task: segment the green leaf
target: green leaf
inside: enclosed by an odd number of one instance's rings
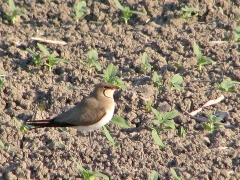
[[[114,116],[111,121],[113,123],[123,128],[130,128],[130,127],[126,120],[119,116]]]
[[[69,65],[70,62],[64,59],[60,58],[55,58],[54,56],[53,60],[57,62],[55,63],[61,62],[68,63]]]
[[[82,2],[79,2],[75,8],[76,8],[76,10],[82,11],[86,11],[86,2],[84,1],[80,1]]]
[[[181,126],[179,136],[183,138],[184,137],[186,137],[186,132],[183,126]]]
[[[162,120],[163,118],[161,114],[154,108],[152,107],[151,109],[154,114],[156,115],[158,120]]]
[[[16,123],[20,128],[20,130],[22,133],[26,133],[28,130],[28,126],[26,125],[24,125],[21,123],[20,122],[16,117],[13,117],[13,118]]]
[[[183,81],[183,79],[181,75],[177,74],[176,75],[175,74],[171,80],[171,83],[174,84],[181,84]]]
[[[88,59],[90,59],[94,61],[97,61],[98,59],[98,55],[97,51],[92,49],[93,50],[88,51],[87,53]]]
[[[51,56],[50,52],[41,44],[39,43],[37,43],[37,45],[42,52],[47,56]]]
[[[209,131],[212,132],[214,130],[207,124],[203,124],[203,127],[204,129]]]
[[[181,178],[179,178],[176,172],[173,168],[170,168],[171,173],[173,176],[175,180],[181,180]]]
[[[181,11],[190,12],[197,12],[201,11],[197,8],[191,7],[189,7],[185,5],[185,7],[181,9],[183,10]]]
[[[120,10],[124,11],[124,7],[122,6],[118,0],[114,0],[114,1],[116,5]]]
[[[108,176],[103,174],[99,172],[94,171],[93,173],[92,171],[92,175],[96,177],[100,177],[106,180],[109,180],[109,177]],[[96,178],[93,180],[98,180]]]
[[[19,127],[23,126],[22,125],[19,120],[15,117],[13,117],[14,120]]]
[[[160,81],[159,77],[156,71],[155,73],[154,71],[152,79],[154,83],[158,84]]]
[[[170,120],[177,116],[178,114],[179,113],[175,110],[170,112],[166,112],[162,115],[162,119],[165,120]]]
[[[150,180],[158,180],[159,176],[157,172],[156,171],[152,171],[150,176]]]
[[[34,51],[29,48],[26,48],[26,49],[31,55],[36,56],[37,55]]]
[[[139,15],[144,15],[144,13],[137,11],[132,11],[131,9],[131,13]]]
[[[239,42],[240,38],[240,26],[239,26],[233,31],[234,33],[234,40],[235,42]]]
[[[105,76],[107,77],[106,81],[110,83],[113,83],[117,72],[116,69],[116,68],[112,63],[109,65],[108,66],[104,72]]]
[[[0,141],[0,147],[4,149],[8,149],[7,148],[1,140]]]
[[[4,74],[4,70],[0,68],[0,75],[3,75]]]
[[[158,120],[153,120],[153,124],[158,125],[160,125],[161,122]]]
[[[16,10],[16,8],[13,0],[9,0],[8,3],[9,7],[12,12]]]
[[[105,126],[103,126],[105,136],[106,136],[109,141],[110,141],[111,145],[116,146],[119,144],[115,143],[115,141],[114,140]]]
[[[160,148],[164,148],[164,145],[161,139],[158,135],[157,131],[154,129],[152,129],[152,136],[154,140],[154,142],[158,145],[159,145]]]
[[[96,69],[100,71],[102,69],[101,64],[97,61],[93,61],[93,63],[96,68]]]
[[[196,58],[201,58],[202,56],[202,54],[199,47],[195,41],[194,43],[193,48],[194,54],[198,57]]]
[[[146,52],[144,52],[142,56],[142,62],[144,65],[148,64],[148,56]]]
[[[165,120],[164,123],[165,124],[169,127],[165,128],[166,129],[175,129],[175,124],[173,120]]]

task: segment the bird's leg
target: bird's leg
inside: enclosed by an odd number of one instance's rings
[[[93,147],[93,143],[91,135],[91,130],[89,133],[89,137],[90,147]]]

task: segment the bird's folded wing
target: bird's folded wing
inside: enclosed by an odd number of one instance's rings
[[[99,121],[106,115],[106,111],[100,103],[95,98],[91,97],[84,99],[78,104],[66,112],[63,113],[54,118],[54,122],[66,123],[69,124],[77,126],[88,126],[93,124]]]

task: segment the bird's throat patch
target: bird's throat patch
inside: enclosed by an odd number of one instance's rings
[[[113,98],[113,96],[114,90],[110,89],[105,89],[103,92],[104,96],[108,98]]]

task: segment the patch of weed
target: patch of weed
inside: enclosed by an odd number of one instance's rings
[[[120,78],[116,75],[117,73],[116,67],[111,63],[109,66],[108,64],[108,66],[104,72],[104,74],[100,74],[100,76],[104,78],[105,81],[113,84],[116,86],[120,87],[121,89],[126,90],[126,86],[125,86]]]
[[[148,101],[145,107],[144,112],[147,113],[151,111],[152,105],[153,104],[152,101]]]
[[[75,14],[73,18],[78,22],[79,22],[79,20],[84,18],[86,15],[87,6],[85,1],[82,1],[78,2],[78,3],[75,7]]]
[[[158,76],[157,72],[154,72],[153,75],[152,80],[154,84],[154,86],[158,88],[159,91],[162,91],[164,88],[162,79]]]
[[[222,121],[223,119],[220,117],[218,117],[214,115],[212,115],[205,111],[206,114],[209,120],[209,123],[207,123],[203,124],[203,127],[204,129],[209,131],[212,132],[216,129],[218,129],[222,127],[221,125],[216,125],[216,123],[218,123]]]
[[[145,75],[146,75],[146,73],[152,69],[152,67],[149,62],[148,60],[148,56],[146,52],[144,52],[142,56],[142,62],[141,60],[142,63],[141,68]]]
[[[150,177],[150,179],[148,180],[158,180],[159,178],[159,176],[157,172],[156,171],[152,171]]]
[[[40,66],[42,62],[42,60],[39,54],[38,54],[31,49],[30,48],[26,48],[26,49],[33,57],[33,61],[35,65]]]
[[[126,26],[128,23],[128,21],[133,14],[142,15],[144,15],[142,12],[130,10],[130,8],[128,7],[123,7],[118,0],[114,0],[115,3],[118,8],[122,11],[123,15],[121,18],[124,19]]]
[[[5,13],[7,18],[7,19],[11,21],[14,26],[15,24],[18,20],[19,20],[21,16],[26,17],[28,17],[20,11],[15,5],[13,0],[8,0],[8,5],[10,11],[11,11],[10,15],[9,13]]]
[[[193,49],[194,53],[197,57],[198,61],[198,65],[197,65],[200,71],[201,71],[202,67],[209,64],[216,64],[216,62],[212,60],[212,59],[205,56],[203,56],[197,43],[195,42],[194,41]]]
[[[180,176],[179,178],[176,172],[173,168],[170,168],[171,173],[175,180],[181,180]]]
[[[233,92],[234,91],[234,87],[236,84],[240,84],[240,82],[228,80],[224,80],[220,83],[217,83],[217,85],[218,89],[222,92]]]
[[[61,58],[56,58],[54,54],[55,53],[50,53],[42,44],[38,43],[37,44],[38,48],[44,53],[48,60],[48,61],[49,62],[44,64],[48,67],[49,71],[51,71],[53,66],[59,63],[60,62],[68,63],[70,62],[66,60]]]
[[[199,15],[197,14],[201,11],[197,8],[193,7],[188,7],[186,4],[184,8],[182,8],[182,12],[183,11],[180,15],[180,17],[184,18],[184,19],[188,20]]]
[[[21,123],[20,122],[16,117],[13,117],[13,118],[16,123],[20,128],[20,131],[25,134],[25,132],[26,134],[28,130],[28,126],[26,125],[24,125]]]
[[[92,70],[96,68],[99,72],[102,68],[100,62],[98,60],[98,54],[96,50],[91,50],[87,52],[87,55],[88,63],[86,63],[81,60],[80,59],[81,64],[84,64],[82,65],[87,66],[87,68],[90,74],[92,73]]]
[[[96,180],[100,178],[103,178],[105,180],[109,180],[109,177],[101,173],[96,171],[92,171],[84,169],[75,159],[76,158],[71,157],[71,158],[74,163],[75,164],[76,164],[78,169],[80,170],[83,175],[84,178],[82,179],[87,180]]]
[[[153,113],[154,113],[157,118],[156,120],[153,120],[153,123],[158,126],[156,127],[150,127],[152,130],[152,136],[156,144],[158,144],[160,148],[164,148],[164,145],[161,139],[158,135],[158,133],[159,131],[175,129],[175,124],[173,120],[172,119],[178,115],[177,111],[165,112],[167,113],[160,114],[156,109],[152,108],[151,108]]]
[[[173,92],[173,90],[177,90],[180,91],[184,89],[181,85],[183,82],[183,77],[181,75],[177,74],[176,75],[175,74],[171,80],[170,78],[170,88]]]
[[[2,88],[4,85],[4,80],[1,76],[2,75],[4,75],[4,69],[3,71],[0,67],[0,88]]]

